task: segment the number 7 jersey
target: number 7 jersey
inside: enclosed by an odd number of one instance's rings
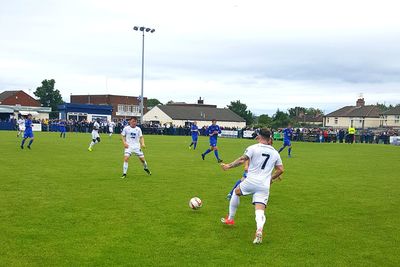
[[[246,179],[256,184],[267,186],[269,187],[271,176],[275,166],[283,165],[279,154],[272,146],[259,143],[248,147],[244,153],[250,160],[247,177]]]

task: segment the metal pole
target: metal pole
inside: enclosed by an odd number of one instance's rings
[[[141,89],[140,106],[140,124],[143,124],[143,117],[144,101],[143,92],[144,74],[144,31],[143,29],[142,36],[142,68],[141,85]]]

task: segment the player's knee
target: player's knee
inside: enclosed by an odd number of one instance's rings
[[[242,194],[242,193],[239,186],[235,188],[235,193],[237,196],[241,196]]]
[[[92,140],[95,144],[96,140],[96,139],[92,139]]]
[[[97,142],[100,142],[100,137],[98,137],[96,138]]]

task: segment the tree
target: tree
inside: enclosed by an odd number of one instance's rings
[[[160,104],[163,105],[158,99],[150,98],[151,99],[147,99],[147,107],[152,108],[150,107],[154,107]]]
[[[231,101],[230,104],[231,105],[226,106],[235,113],[240,116],[246,120],[246,124],[249,125],[254,121],[254,116],[252,112],[248,110],[247,109],[247,105],[243,103],[239,102],[241,101],[239,100],[235,101]]]
[[[51,107],[53,112],[54,111],[58,111],[57,106],[63,103],[63,101],[59,90],[58,89],[54,89],[55,81],[54,79],[48,80],[46,79],[42,81],[42,86],[36,88],[34,95],[39,98],[39,102],[45,107]]]
[[[288,113],[281,111],[278,109],[276,113],[273,115],[272,120],[272,127],[276,129],[279,128],[286,127],[291,121]]]
[[[265,114],[263,114],[258,117],[258,124],[264,127],[271,127],[272,123],[272,119],[269,115]]]
[[[292,108],[288,109],[289,114],[290,118],[294,118],[299,116],[301,114],[305,114],[306,112],[306,108],[304,107],[294,107],[296,108]]]

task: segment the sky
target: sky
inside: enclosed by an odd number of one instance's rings
[[[133,31],[133,26],[144,26],[155,29],[154,33],[145,33],[144,59],[144,97],[159,99],[163,103],[170,101],[195,103],[200,96],[209,104],[225,107],[232,101],[240,100],[255,114],[273,114],[277,109],[284,110],[297,106],[320,108],[327,113],[347,105],[354,105],[358,97],[362,95],[367,104],[383,103],[388,104],[400,103],[400,3],[386,0],[374,1],[343,0],[329,1],[314,0],[292,1],[249,0],[157,1],[116,0],[112,1],[94,0],[71,0],[67,1],[47,0],[0,0],[0,90],[23,90],[32,95],[43,79],[55,79],[57,88],[62,94],[64,101],[69,102],[70,94],[110,94],[139,96],[141,89],[142,32]]]

